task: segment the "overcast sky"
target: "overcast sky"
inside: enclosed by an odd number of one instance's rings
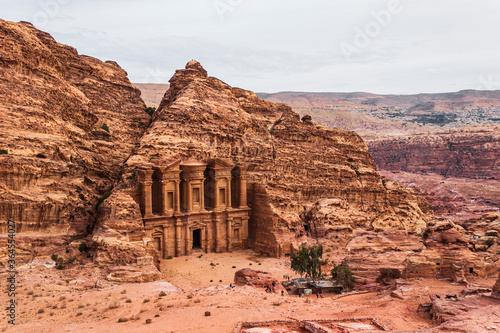
[[[76,47],[79,53],[96,57],[102,60],[115,60],[127,71],[132,82],[166,83],[177,68],[182,68],[191,59],[199,60],[211,76],[215,76],[231,85],[259,92],[300,91],[330,91],[334,92],[363,91],[378,93],[446,92],[467,89],[498,90],[500,86],[500,0],[217,0],[84,0],[0,0],[0,18],[12,21],[30,21],[38,28],[48,32],[59,42]]]

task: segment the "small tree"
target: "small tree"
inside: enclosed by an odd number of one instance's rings
[[[339,265],[335,265],[333,269],[331,271],[332,278],[336,280],[338,284],[342,285],[345,289],[349,290],[353,287],[354,283],[354,277],[349,267],[347,266]]]
[[[152,116],[156,110],[156,108],[154,107],[147,107],[145,110],[145,111],[148,115]]]
[[[87,252],[89,248],[88,247],[86,243],[87,242],[81,242],[78,249],[79,249],[80,252]]]
[[[103,123],[101,127],[101,129],[102,129],[109,133],[110,129],[109,131],[109,126],[105,123]]]
[[[323,251],[322,245],[321,244],[317,246],[305,247],[300,247],[298,251],[292,253],[291,258],[291,269],[302,276],[306,274],[313,279],[317,278],[322,275],[321,265],[320,261],[322,257]]]

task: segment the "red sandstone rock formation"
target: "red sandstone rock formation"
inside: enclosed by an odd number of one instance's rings
[[[370,151],[373,155],[378,167],[383,170],[394,171],[403,171],[419,173],[423,172],[451,176],[471,178],[500,179],[500,167],[498,157],[500,153],[500,126],[495,125],[480,127],[472,127],[466,131],[451,131],[431,134],[425,133],[391,139],[373,141],[369,143]]]
[[[354,132],[326,128],[312,122],[306,117],[303,121],[288,106],[259,99],[253,92],[231,87],[217,79],[209,76],[199,63],[192,61],[187,64],[185,69],[177,71],[170,81],[170,86],[153,118],[153,122],[141,140],[135,156],[131,157],[127,163],[130,167],[156,159],[186,157],[189,141],[197,146],[195,157],[200,160],[217,157],[238,160],[248,165],[249,183],[248,200],[254,211],[250,223],[250,246],[259,251],[273,255],[288,253],[297,245],[295,234],[303,230],[300,214],[318,200],[322,198],[333,198],[341,203],[324,208],[332,210],[328,214],[336,224],[354,227],[361,223],[367,227],[381,230],[390,227],[420,232],[425,228],[426,215],[420,208],[413,192],[385,179],[378,174],[373,160],[361,138]],[[129,190],[129,194],[138,196],[137,191]]]
[[[159,271],[155,268],[155,264],[158,259],[155,252],[151,247],[147,247],[147,241],[144,230],[139,206],[131,197],[126,195],[119,191],[117,194],[113,194],[99,206],[99,217],[92,236],[92,246],[94,254],[94,261],[101,265],[111,269],[115,274],[110,274],[109,279],[116,281],[128,282],[132,281],[137,282],[150,281],[160,277]],[[112,267],[124,265],[130,266],[125,270],[121,267]]]
[[[248,285],[254,287],[260,288],[264,288],[269,287],[273,292],[277,292],[284,289],[277,279],[273,278],[273,277],[270,273],[246,268],[235,272],[234,281],[235,285],[241,286]]]
[[[498,279],[495,284],[492,290],[492,297],[499,299],[500,299],[500,274],[498,278]]]
[[[50,35],[38,30],[28,23],[16,23],[0,20],[0,149],[6,150],[7,154],[0,154],[0,230],[6,233],[6,223],[9,218],[15,220],[18,226],[18,236],[23,237],[37,231],[33,237],[43,237],[44,233],[54,240],[69,236],[80,237],[91,231],[96,215],[96,203],[104,191],[109,190],[119,178],[121,165],[128,157],[150,120],[139,92],[128,80],[127,73],[114,62],[102,62],[94,58],[78,54],[74,48],[57,43]],[[104,123],[108,126],[109,132],[101,128]]]
[[[487,277],[498,274],[500,266],[496,253],[482,252],[474,252],[464,229],[450,221],[431,222],[423,235],[423,240],[404,231],[398,230],[387,230],[377,233],[360,230],[355,230],[353,239],[347,244],[346,249],[350,254],[344,259],[343,263],[351,268],[356,278],[356,289],[381,289],[380,282],[384,282],[384,275],[391,274],[396,277],[411,278],[423,277],[428,278],[447,278],[459,283],[467,285],[467,277],[474,276]]]

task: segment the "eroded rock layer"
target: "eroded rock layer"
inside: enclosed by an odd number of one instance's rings
[[[250,245],[255,249],[274,255],[289,252],[295,241],[294,231],[302,229],[300,214],[305,212],[305,205],[314,203],[321,198],[336,198],[340,204],[327,207],[322,211],[338,223],[351,225],[360,223],[370,228],[382,229],[390,227],[422,232],[425,226],[425,215],[422,211],[413,192],[383,178],[376,170],[375,163],[362,139],[354,132],[327,128],[312,122],[309,117],[301,118],[287,106],[259,99],[254,93],[230,86],[215,78],[209,76],[198,62],[192,61],[187,64],[185,69],[177,71],[170,81],[170,86],[153,118],[153,122],[141,140],[136,154],[127,162],[129,166],[152,162],[157,159],[182,157],[187,155],[187,146],[191,141],[197,148],[194,156],[200,160],[217,157],[238,160],[249,165],[249,195],[249,203],[253,209],[250,228]]]
[[[8,218],[16,220],[19,233],[36,232],[49,233],[53,235],[84,235],[91,231],[96,214],[96,202],[104,192],[112,188],[120,174],[120,166],[128,157],[151,119],[144,111],[145,105],[140,97],[140,93],[128,80],[127,73],[114,62],[103,62],[97,59],[78,54],[74,48],[58,43],[48,34],[38,30],[28,23],[16,23],[0,20],[0,150],[0,225],[1,233],[6,232],[6,222]]]
[[[378,167],[383,170],[394,171],[404,171],[418,173],[434,173],[445,176],[451,176],[469,178],[500,179],[500,162],[498,158],[500,151],[500,128],[497,124],[481,127],[471,127],[467,130],[442,132],[432,134],[424,133],[390,139],[373,141],[369,143],[370,151],[373,155]]]

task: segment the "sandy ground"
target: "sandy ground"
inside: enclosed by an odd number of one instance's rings
[[[416,312],[418,305],[429,301],[428,294],[458,294],[464,287],[439,280],[410,280],[402,287],[404,300],[391,297],[388,292],[380,294],[370,293],[342,296],[330,295],[317,299],[315,295],[302,298],[291,295],[268,294],[263,290],[246,286],[230,288],[228,284],[233,282],[234,272],[242,268],[251,268],[270,272],[281,281],[284,274],[294,275],[286,258],[278,259],[258,256],[249,250],[230,253],[216,254],[196,254],[164,261],[161,268],[166,279],[149,283],[112,284],[104,282],[101,290],[83,288],[86,282],[98,279],[98,268],[89,263],[81,269],[77,267],[60,271],[38,263],[21,269],[18,278],[18,289],[17,326],[7,325],[6,311],[2,312],[0,331],[5,332],[205,332],[231,332],[239,321],[260,321],[278,319],[336,319],[358,317],[373,317],[391,329],[412,331],[433,326],[427,316]],[[495,279],[481,279],[473,282],[481,286],[492,287]],[[1,304],[8,304],[8,295],[4,291],[0,297]],[[210,316],[205,315],[206,311],[210,311]],[[127,321],[118,322],[120,318]]]

